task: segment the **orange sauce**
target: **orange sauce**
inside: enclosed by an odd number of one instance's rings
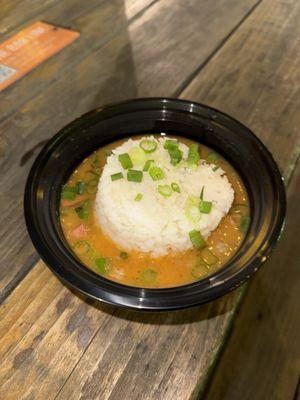
[[[199,250],[193,249],[178,253],[169,254],[159,258],[152,258],[149,254],[136,251],[129,251],[121,248],[102,232],[95,215],[94,208],[98,180],[107,157],[107,151],[120,145],[124,141],[118,141],[98,150],[83,161],[72,174],[65,186],[74,189],[79,182],[85,182],[84,194],[76,194],[74,199],[62,198],[60,206],[60,221],[66,240],[75,254],[87,267],[111,280],[127,285],[143,287],[162,288],[178,286],[190,283],[210,275],[219,269],[236,253],[244,238],[249,220],[249,200],[244,185],[234,168],[220,155],[214,163],[224,170],[235,192],[234,203],[230,211],[222,220],[217,228],[206,241],[207,245],[204,249]],[[200,145],[200,158],[204,159],[214,151],[203,145]],[[87,204],[88,216],[81,215],[81,204]],[[193,141],[180,137],[179,140],[189,145]],[[105,259],[105,266],[102,265]]]

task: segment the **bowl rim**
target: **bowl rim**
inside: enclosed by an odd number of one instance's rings
[[[64,282],[90,298],[110,304],[132,309],[147,311],[158,311],[175,310],[199,305],[208,302],[225,294],[239,286],[257,271],[268,257],[278,240],[283,229],[286,209],[286,196],[281,173],[270,151],[252,131],[239,121],[225,113],[207,105],[188,100],[164,97],[145,97],[125,100],[108,104],[90,111],[68,124],[56,133],[44,146],[36,158],[31,168],[27,179],[24,196],[24,211],[27,228],[32,241],[38,253],[49,268]],[[211,280],[222,271],[222,269],[201,281],[172,288],[140,288],[129,286],[100,277],[100,281],[104,282],[112,289],[117,286],[128,292],[125,296],[115,295],[111,293],[107,296],[102,295],[103,288],[96,287],[92,282],[89,286],[86,282],[81,282],[81,277],[76,275],[70,276],[62,266],[58,267],[57,262],[40,237],[32,206],[33,194],[32,190],[36,182],[36,171],[42,168],[42,162],[46,155],[52,151],[58,140],[64,140],[71,131],[88,120],[94,115],[112,111],[112,115],[119,115],[118,108],[126,106],[146,105],[152,102],[159,103],[156,108],[162,109],[169,106],[177,106],[176,111],[190,111],[196,109],[207,112],[207,118],[215,120],[214,116],[229,120],[241,128],[257,142],[269,164],[276,180],[280,206],[280,211],[275,225],[272,232],[272,236],[268,246],[264,252],[264,262],[256,257],[252,262],[227,279],[220,283],[211,285],[209,292],[202,299],[190,300],[184,304],[176,302],[172,304],[162,305],[153,297],[151,304],[145,304],[143,300],[149,295],[155,296],[160,293],[173,293],[183,289],[189,290],[194,286],[204,281]],[[96,275],[99,281],[99,275],[88,269],[81,263],[81,265],[87,273],[86,276]],[[132,297],[132,292],[136,293]]]

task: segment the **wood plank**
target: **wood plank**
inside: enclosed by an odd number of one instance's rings
[[[44,12],[50,7],[54,5],[60,1],[58,0],[45,0],[42,2],[35,2],[34,7],[31,0],[11,0],[9,1],[4,1],[1,3],[0,14],[0,39],[3,40],[7,37],[9,33],[16,29],[21,25],[25,24],[29,21],[37,18],[40,14]]]
[[[81,298],[75,295],[60,283],[56,277],[55,282],[48,294],[47,298],[41,291],[24,307],[22,300],[28,285],[35,287],[39,285],[41,280],[40,275],[32,273],[25,278],[22,283],[11,296],[15,306],[10,311],[10,320],[14,322],[7,330],[3,338],[4,344],[8,341],[9,346],[5,346],[7,350],[1,358],[0,375],[0,398],[11,399],[30,397],[33,389],[33,398],[48,399],[53,398],[90,342],[96,332],[106,320],[110,319],[110,315],[106,311],[106,306],[102,307],[103,312],[98,312],[97,308],[93,306],[91,302],[83,302]],[[53,274],[40,262],[39,266],[42,270],[43,277],[42,281],[46,288],[49,280],[53,280]],[[16,325],[21,328],[16,336]],[[24,376],[29,386],[24,387]],[[25,319],[27,323],[26,329],[22,326]],[[61,373],[63,363],[64,374]],[[23,295],[16,297],[15,293]],[[35,305],[39,303],[39,310]],[[22,314],[18,313],[22,307]],[[14,335],[11,341],[10,334]],[[35,298],[39,298],[38,303]],[[14,346],[10,346],[13,341]]]
[[[3,217],[3,228],[0,234],[0,254],[3,258],[3,266],[0,271],[0,297],[6,295],[35,262],[35,254],[28,238],[22,217],[22,199],[25,178],[31,165],[22,163],[24,153],[33,155],[40,142],[52,135],[68,122],[85,112],[103,103],[140,95],[172,95],[192,71],[206,59],[223,38],[254,4],[254,0],[241,1],[230,0],[231,8],[228,8],[228,0],[217,0],[212,6],[203,0],[200,8],[198,0],[191,0],[184,4],[179,0],[161,0],[150,8],[125,31],[121,31],[119,35],[97,51],[92,53],[61,78],[56,80],[48,88],[21,107],[12,115],[4,120],[0,126],[0,151],[3,155],[0,164],[2,169],[1,184],[5,188],[5,193],[0,200],[2,207],[8,202],[12,205]],[[89,21],[94,27],[100,24]],[[209,18],[210,13],[214,13],[214,19]],[[39,87],[39,81],[35,81],[34,86]],[[113,7],[110,1],[107,7]],[[105,19],[102,15],[103,24]]]
[[[284,173],[286,173],[294,151],[298,152],[296,146],[300,138],[299,126],[300,118],[299,112],[300,106],[300,54],[298,50],[300,31],[299,19],[300,15],[300,2],[289,0],[283,2],[279,0],[266,0],[258,7],[231,39],[201,72],[183,93],[181,97],[206,103],[235,117],[252,129],[269,148]]]
[[[80,38],[62,51],[39,66],[19,81],[0,93],[1,109],[0,121],[11,114],[30,99],[42,91],[53,82],[65,74],[68,80],[68,71],[73,68],[89,54],[102,46],[110,39],[123,29],[123,34],[126,34],[126,26],[142,11],[158,0],[125,0],[112,0],[108,3],[103,0],[91,0],[84,2],[77,0],[65,0],[62,2],[50,2],[51,7],[45,7],[37,14],[39,19],[58,25],[71,28],[80,32],[81,34]],[[34,19],[26,21],[26,25],[36,20],[36,15]],[[15,31],[20,29],[19,25]]]
[[[288,191],[288,210],[285,233],[276,250],[272,259],[268,261],[262,271],[252,281],[238,316],[235,320],[232,334],[225,349],[205,397],[208,400],[238,400],[242,398],[246,400],[254,399],[259,400],[271,399],[282,400],[293,400],[296,392],[300,369],[300,343],[299,339],[300,325],[300,312],[299,291],[300,273],[299,264],[300,254],[298,233],[299,229],[300,209],[300,165],[293,178]]]
[[[185,399],[196,398],[198,390],[202,387],[206,379],[208,369],[212,366],[241,294],[241,289],[217,301],[200,308],[175,313],[155,314],[136,314],[119,310],[108,316],[109,320],[103,319],[106,312],[89,305],[84,309],[81,326],[86,326],[84,315],[88,315],[91,321],[91,333],[87,340],[88,344],[78,352],[77,336],[72,333],[66,334],[66,328],[73,313],[77,314],[79,305],[73,295],[68,297],[68,307],[57,316],[53,311],[55,299],[47,307],[41,316],[39,322],[35,322],[34,307],[32,307],[32,317],[27,316],[26,321],[31,320],[33,324],[22,340],[7,351],[2,363],[1,376],[5,376],[3,385],[12,393],[12,398],[43,398],[38,383],[40,383],[45,398],[57,395],[60,399],[81,397],[88,399],[99,398],[122,399]],[[285,85],[275,91],[287,104],[286,113],[290,114],[291,103],[289,97],[284,98],[286,86],[290,87],[297,82],[294,72],[299,66],[299,59],[295,56],[291,58],[291,49],[298,26],[295,14],[299,17],[299,7],[291,5],[289,9],[288,23],[280,34],[286,39],[283,50],[280,41],[274,41],[274,36],[281,27],[281,20],[269,12],[271,3],[267,2],[260,5],[236,33],[239,38],[240,56],[253,52],[247,62],[253,61],[251,70],[253,83],[265,73],[255,58],[257,47],[264,46],[264,50],[271,48],[270,56],[281,53],[280,63],[284,62],[284,68],[278,72],[278,65],[273,63],[277,82],[286,77]],[[225,74],[236,73],[236,80],[231,84],[232,96],[227,92],[227,111],[234,108],[244,97],[239,76],[243,76],[243,69],[236,71],[236,60],[231,52],[237,50],[234,35],[204,69],[197,79],[206,87],[207,93],[201,93],[195,80],[184,95],[188,93],[191,98],[202,101],[210,94],[216,101],[211,105],[224,104],[222,89],[214,79],[207,81],[209,75],[207,71],[208,65],[212,72],[212,76],[218,76],[216,69]],[[246,122],[251,123],[252,101],[267,97],[270,116],[273,109],[277,112],[277,100],[269,87],[263,85],[262,92],[253,89],[248,91],[249,100],[248,113],[241,108],[241,118]],[[289,150],[283,150],[290,156],[294,151],[287,142],[287,137],[295,144],[298,137],[295,131],[288,131],[291,122],[282,115],[274,115],[283,130],[281,146],[288,146]],[[39,108],[36,116],[28,107],[28,111],[33,123],[32,133],[43,124],[38,116],[44,108]],[[273,139],[271,130],[266,137],[262,126],[257,131],[268,145]],[[255,124],[264,117],[265,109],[255,110]],[[34,272],[34,268],[17,288],[22,292],[24,283]],[[43,325],[49,328],[49,334],[39,336]],[[288,172],[288,160],[281,160],[281,166]],[[36,351],[32,344],[35,337],[40,338]],[[255,26],[255,46],[252,42],[253,26]],[[275,148],[274,155],[280,159],[279,150]],[[96,331],[97,318],[100,318],[100,328]],[[8,307],[13,293],[4,304]],[[8,186],[13,192],[13,184],[7,181]],[[35,301],[44,302],[37,294]],[[116,359],[115,370],[110,366]],[[16,306],[16,313],[20,312],[20,307]],[[11,329],[20,317],[19,313]],[[268,28],[273,34],[268,36]],[[51,364],[50,370],[44,366]],[[232,57],[226,57],[229,51]],[[250,27],[248,22],[253,17]],[[298,106],[296,98],[294,107]],[[239,117],[238,110],[234,114]],[[107,371],[107,377],[102,374]]]
[[[50,399],[54,398],[67,399],[83,398],[90,399],[99,398],[103,399],[170,398],[177,394],[177,398],[184,399],[186,394],[193,388],[198,376],[204,374],[210,360],[204,344],[209,342],[209,350],[218,345],[218,341],[211,342],[210,338],[215,330],[224,331],[223,315],[231,313],[231,299],[236,298],[231,294],[227,296],[227,301],[220,300],[200,308],[171,313],[137,313],[116,309],[112,307],[86,302],[61,284],[43,263],[39,262],[36,268],[32,270],[0,308],[0,317],[4,317],[0,371],[0,398],[11,399]],[[29,288],[35,288],[35,294],[28,297]],[[176,386],[172,387],[171,380],[175,380]],[[152,378],[159,373],[158,380]],[[45,290],[38,290],[43,284]],[[165,376],[166,382],[161,379]]]

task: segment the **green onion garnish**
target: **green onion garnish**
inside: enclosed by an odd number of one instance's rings
[[[109,259],[103,257],[99,257],[94,260],[95,264],[96,265],[98,270],[101,275],[106,275],[109,271],[109,266],[110,262]]]
[[[129,154],[131,160],[134,166],[143,166],[146,160],[146,156],[144,152],[141,148],[137,147],[134,147],[130,149]]]
[[[151,153],[155,151],[157,147],[157,143],[153,140],[147,139],[145,139],[141,141],[139,145],[144,151],[146,153]]]
[[[82,181],[78,181],[76,185],[77,190],[77,194],[80,195],[84,194],[86,187],[86,183]]]
[[[159,185],[157,189],[160,194],[165,197],[170,197],[172,193],[172,188],[168,185]]]
[[[154,160],[147,160],[144,166],[143,171],[145,171],[145,172],[149,170],[150,166],[154,163]]]
[[[173,166],[177,165],[182,159],[183,153],[179,148],[174,148],[176,149],[169,149],[168,152],[170,156],[170,161]]]
[[[105,147],[104,152],[107,157],[111,155],[112,155],[112,150],[108,148],[106,148]]]
[[[248,205],[244,204],[241,204],[237,203],[239,204],[234,204],[231,208],[230,212],[236,214],[247,215],[249,210],[249,209]]]
[[[117,173],[111,175],[111,180],[113,181],[118,180],[123,178],[123,173],[121,172]]]
[[[93,170],[90,170],[86,172],[89,173],[95,176],[95,178],[96,176],[99,181],[100,176],[101,175]]]
[[[204,262],[209,265],[211,265],[216,264],[219,260],[219,258],[206,247],[201,252],[201,257]]]
[[[191,273],[192,276],[197,280],[198,280],[202,278],[207,274],[208,266],[203,260],[199,260],[196,265],[192,268]]]
[[[198,249],[202,248],[206,246],[206,243],[202,236],[200,231],[196,230],[193,230],[189,232],[189,237],[194,248]]]
[[[197,223],[200,220],[201,216],[199,208],[199,199],[195,196],[189,196],[187,199],[185,209],[185,215],[188,220],[193,223]]]
[[[172,182],[171,185],[172,190],[179,193],[181,192],[180,188],[178,184],[174,182]]]
[[[97,178],[94,178],[92,179],[87,182],[87,186],[86,191],[88,194],[92,194],[96,193],[97,190],[98,180]]]
[[[149,170],[149,174],[154,181],[160,180],[164,179],[165,176],[163,170],[159,167],[155,166],[151,166]]]
[[[73,245],[74,251],[75,249],[77,253],[81,255],[88,253],[91,249],[91,246],[88,241],[82,240],[78,241]]]
[[[89,209],[88,211],[89,202],[87,199],[83,204],[78,207],[75,208],[75,211],[80,219],[84,219],[84,220],[88,219],[89,215]]]
[[[128,253],[123,251],[120,253],[120,258],[124,260],[128,259]]]
[[[177,140],[173,140],[167,139],[164,144],[164,149],[171,150],[178,148],[179,143],[178,142]]]
[[[209,214],[211,211],[212,207],[212,203],[213,202],[209,201],[200,200],[199,205],[199,209],[201,213]]]
[[[213,172],[217,171],[219,168],[219,166],[216,166],[212,168]]]
[[[138,202],[142,200],[143,196],[143,194],[139,193],[138,193],[135,198],[134,200]]]
[[[62,191],[61,194],[62,199],[70,200],[74,200],[76,197],[77,189],[75,187],[65,186]]]
[[[89,211],[85,208],[81,206],[80,207],[76,207],[75,210],[78,215],[78,216],[80,219],[84,219],[84,220],[88,219],[89,215]]]
[[[146,270],[142,271],[141,276],[142,280],[148,283],[154,283],[157,277],[157,272],[151,269],[144,269]]]
[[[215,153],[210,153],[206,158],[206,163],[213,163],[219,159],[219,156]]]
[[[196,165],[198,165],[200,159],[199,152],[199,148],[198,144],[195,143],[190,145],[188,153],[188,157],[187,161],[189,166]]]
[[[177,140],[173,140],[167,139],[164,144],[164,147],[168,152],[170,156],[170,161],[173,166],[177,165],[182,159],[183,153],[179,148],[179,144]]]
[[[127,173],[127,179],[128,181],[137,182],[141,182],[143,177],[143,172],[138,170],[134,170],[130,169]]]
[[[249,216],[242,216],[241,220],[240,221],[240,229],[244,235],[247,231],[249,227],[250,223],[251,220]]]
[[[93,159],[92,162],[93,167],[97,166],[95,167],[99,166],[99,157],[97,153],[94,153]]]
[[[203,200],[204,191],[204,187],[203,185],[200,195],[200,199]]]
[[[124,169],[128,169],[133,167],[133,164],[128,153],[123,153],[118,156],[118,159]]]

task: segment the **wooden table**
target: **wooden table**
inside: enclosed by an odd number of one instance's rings
[[[85,112],[108,102],[142,96],[175,96],[205,103],[229,113],[249,126],[271,150],[280,167],[288,185],[292,179],[299,153],[300,101],[300,53],[299,48],[300,26],[300,2],[296,0],[88,0],[46,0],[42,2],[27,0],[9,0],[0,6],[0,35],[3,40],[34,21],[41,20],[79,30],[82,37],[0,94],[1,219],[0,244],[1,263],[0,276],[0,399],[40,399],[181,400],[197,398],[203,393],[245,291],[243,287],[214,302],[198,308],[173,313],[149,314],[131,312],[92,302],[67,289],[39,259],[28,237],[23,219],[22,200],[25,180],[33,160],[42,144],[62,127]],[[216,390],[211,399],[224,398]],[[271,259],[264,268],[270,268],[275,259]],[[247,397],[235,397],[233,389],[231,399]],[[293,397],[263,397],[288,399]]]

